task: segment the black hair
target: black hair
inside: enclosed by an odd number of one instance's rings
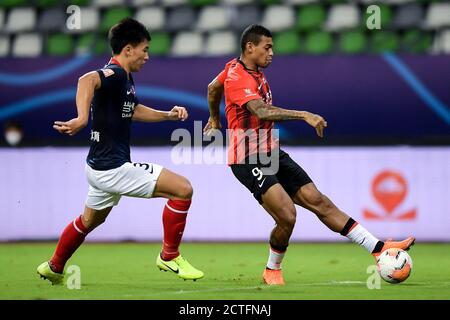
[[[266,28],[260,25],[256,24],[252,24],[247,27],[243,32],[241,38],[241,46],[242,54],[243,52],[244,54],[246,45],[248,42],[252,42],[253,44],[258,45],[260,41],[262,36],[266,36],[267,37],[272,38],[272,35],[270,31]]]
[[[9,129],[16,129],[21,130],[23,129],[21,123],[17,120],[13,119],[8,121],[4,123],[4,129],[5,131]]]
[[[141,23],[131,18],[128,17],[123,19],[118,23],[111,27],[109,31],[108,36],[109,42],[112,49],[113,54],[119,54],[125,46],[129,44],[134,47],[146,39],[150,42],[151,37],[146,27]]]

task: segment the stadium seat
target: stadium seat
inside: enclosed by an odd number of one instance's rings
[[[203,39],[201,34],[197,32],[179,32],[175,37],[172,48],[172,54],[175,56],[192,56],[199,55],[203,53]]]
[[[169,12],[166,27],[168,31],[183,31],[191,29],[195,22],[195,11],[191,7],[186,6],[175,8]]]
[[[409,3],[398,8],[392,22],[393,27],[399,29],[404,29],[417,27],[421,26],[423,20],[424,14],[423,10],[421,5],[417,3]]]
[[[13,8],[25,5],[27,4],[27,0],[4,0],[0,1],[0,7],[7,8]]]
[[[381,4],[377,3],[380,9],[380,16],[381,28],[384,29],[389,28],[391,24],[393,16],[392,9],[388,6],[384,4]],[[363,28],[365,29],[367,20],[371,14],[367,13],[367,10],[364,10],[362,15],[362,19],[361,23]]]
[[[103,17],[103,19],[100,27],[101,31],[105,33],[109,31],[110,28],[121,20],[126,17],[131,17],[132,15],[131,10],[127,8],[111,8],[106,11]]]
[[[0,31],[2,31],[4,27],[5,21],[5,12],[4,10],[0,8]]]
[[[224,5],[234,6],[238,6],[251,4],[255,1],[251,0],[222,0],[222,3],[226,4]]]
[[[96,7],[103,8],[107,8],[115,6],[124,6],[125,4],[125,0],[92,0],[91,5]]]
[[[285,3],[292,5],[301,5],[310,4],[315,2],[319,2],[321,0],[285,0]]]
[[[328,33],[320,31],[315,31],[308,34],[305,41],[305,45],[302,49],[305,53],[312,54],[323,54],[330,53],[333,48],[333,41],[332,36]]]
[[[425,22],[426,27],[432,29],[437,29],[450,26],[450,3],[432,3],[429,7],[426,15]]]
[[[51,8],[45,10],[40,14],[38,24],[38,30],[43,31],[41,32],[61,31],[66,28],[66,22],[67,18],[66,11],[62,8]]]
[[[441,31],[437,38],[439,42],[440,45],[439,50],[440,53],[450,54],[450,29],[446,29]]]
[[[225,8],[220,6],[207,6],[202,8],[199,14],[197,25],[197,29],[203,31],[223,29],[227,28],[229,25],[229,17]]]
[[[366,36],[363,32],[359,31],[347,31],[339,34],[339,51],[343,53],[350,54],[357,54],[362,53],[366,50],[367,42]]]
[[[78,34],[82,34],[86,32],[93,31],[98,31],[100,24],[100,15],[99,13],[100,9],[93,7],[81,7],[81,16],[82,18],[80,20],[81,24],[81,28],[79,29],[64,29],[69,33]]]
[[[263,5],[268,6],[279,4],[281,3],[281,0],[260,0],[259,3],[260,1]]]
[[[338,4],[340,5],[335,5],[330,8],[327,19],[325,29],[329,31],[337,31],[345,29],[352,29],[358,26],[360,21],[360,12],[357,6],[349,4]]]
[[[0,36],[0,57],[5,57],[9,55],[10,41],[8,36]]]
[[[134,7],[140,7],[148,5],[155,5],[160,1],[158,0],[132,0],[131,2]]]
[[[413,0],[384,0],[385,3],[390,5],[394,5],[405,4],[413,2],[425,2],[436,1],[434,0],[421,0],[417,1]],[[373,0],[371,1],[374,2]]]
[[[14,42],[12,48],[12,56],[17,57],[36,57],[42,54],[42,35],[35,33],[29,33],[27,34],[20,34],[15,37]]]
[[[135,19],[144,24],[150,31],[155,30],[159,30],[163,29],[165,25],[166,17],[164,9],[160,7],[145,7],[137,10],[135,15]]]
[[[36,20],[36,12],[34,8],[26,7],[21,8],[14,8],[10,10],[7,21],[6,26],[6,30],[13,33],[32,30],[35,28]]]
[[[371,52],[375,53],[392,52],[396,52],[399,48],[399,40],[397,34],[393,32],[382,30],[384,31],[375,32],[372,34],[371,43]]]
[[[108,40],[104,38],[100,38],[95,44],[94,51],[95,54],[100,55],[112,55],[112,50],[110,47]]]
[[[273,32],[283,31],[284,30],[289,29],[293,27],[295,23],[295,13],[292,7],[284,5],[273,5],[267,7],[263,14],[262,25],[263,25]]]
[[[217,4],[218,0],[189,0],[190,5],[194,7],[200,7],[209,6]]]
[[[170,7],[177,7],[190,4],[189,3],[189,0],[160,0],[160,1],[163,6]]]
[[[69,0],[69,3],[73,5],[84,6],[88,6],[91,2],[91,0]]]
[[[289,31],[285,32],[276,33],[273,40],[274,44],[274,54],[286,55],[295,54],[299,52],[300,48],[300,39],[298,33],[294,31]]]
[[[102,35],[101,39],[100,36],[92,33],[87,33],[82,35],[81,35],[76,44],[75,53],[78,55],[89,54],[100,55],[109,53],[111,50],[108,45],[107,41]]]
[[[220,31],[218,32],[213,32],[207,37],[205,49],[206,55],[214,56],[223,55],[231,55],[237,53],[237,40],[236,36],[233,32],[227,31]]]
[[[97,30],[100,24],[100,20],[99,11],[97,8],[91,7],[81,7],[81,13],[82,19],[80,19],[81,23],[81,28],[79,29],[74,29],[68,30],[68,32],[73,33],[83,33],[91,31]]]
[[[408,30],[403,36],[401,40],[401,51],[411,53],[421,54],[422,53],[427,53],[432,43],[432,37],[429,33],[417,30]]]
[[[151,40],[149,52],[150,56],[155,55],[157,56],[162,55],[166,55],[170,54],[171,43],[171,39],[169,34],[162,32],[154,32],[156,33],[151,33],[152,40]]]
[[[303,6],[298,9],[296,26],[299,31],[308,31],[320,29],[326,18],[326,13],[325,9],[322,5],[318,4],[307,5]]]
[[[94,52],[93,47],[95,43],[96,37],[94,34],[90,33],[85,33],[87,34],[80,35],[77,42],[75,47],[74,52],[77,55],[90,54],[94,54]]]
[[[46,53],[50,56],[63,56],[71,54],[73,49],[73,40],[71,36],[66,34],[55,34],[48,37],[46,45]]]
[[[35,0],[35,5],[39,8],[48,8],[53,7],[60,1],[56,0]]]
[[[234,14],[231,18],[231,27],[239,33],[241,33],[248,25],[260,22],[261,14],[260,10],[257,6],[249,5],[245,5],[235,9]]]

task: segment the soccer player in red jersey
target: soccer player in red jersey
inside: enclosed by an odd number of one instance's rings
[[[117,205],[122,196],[145,198],[162,197],[168,199],[162,214],[164,234],[162,250],[157,256],[156,264],[159,269],[176,273],[180,278],[194,280],[202,278],[203,272],[195,268],[179,254],[179,249],[193,192],[190,182],[184,177],[168,170],[157,164],[149,163],[132,163],[130,156],[130,129],[132,121],[155,122],[170,120],[185,120],[189,115],[184,107],[174,106],[169,112],[156,110],[139,103],[136,95],[132,73],[140,70],[149,58],[148,51],[151,38],[146,27],[134,19],[126,18],[111,28],[109,36],[113,57],[104,68],[90,72],[79,78],[76,100],[78,117],[65,122],[55,121],[54,128],[60,133],[73,135],[87,125],[91,108],[91,145],[86,163],[86,173],[89,184],[89,190],[85,205],[84,213],[69,223],[62,233],[52,258],[38,266],[37,271],[42,277],[49,280],[55,285],[63,282],[65,264],[82,243],[87,235],[104,222],[113,207]]]
[[[295,205],[299,205],[314,213],[328,228],[345,236],[364,247],[376,258],[380,253],[388,248],[394,247],[407,250],[416,241],[412,236],[400,242],[390,241],[382,242],[336,206],[328,197],[320,192],[305,171],[285,152],[279,148],[279,141],[273,133],[274,121],[302,120],[315,128],[318,136],[322,137],[327,124],[324,118],[319,115],[304,111],[283,109],[272,105],[272,93],[268,83],[261,69],[268,67],[273,59],[273,44],[271,31],[259,25],[251,25],[244,30],[241,39],[241,56],[227,63],[224,69],[208,86],[208,98],[210,117],[204,131],[207,135],[221,128],[219,106],[224,93],[229,136],[228,162],[235,177],[250,190],[258,201],[273,218],[276,224],[270,235],[270,246],[268,262],[263,273],[264,283],[271,285],[283,285],[284,281],[281,268],[281,264],[287,249],[292,232],[296,222],[296,210]]]

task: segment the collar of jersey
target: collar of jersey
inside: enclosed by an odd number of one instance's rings
[[[247,68],[245,64],[238,58],[236,58],[237,62],[243,66],[244,70],[251,74],[256,76],[260,76],[261,75],[261,71],[258,69],[259,70],[254,70]]]
[[[113,57],[111,57],[110,60],[107,65],[111,65],[111,64],[115,65],[120,68],[122,68],[125,72],[125,70],[121,65],[118,60]],[[127,73],[127,75],[128,79],[134,82],[133,78],[131,73]]]
[[[114,64],[122,68],[123,68],[121,65],[118,60],[113,57],[112,57],[109,62],[108,64]]]

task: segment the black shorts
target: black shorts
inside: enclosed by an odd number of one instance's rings
[[[241,164],[234,164],[230,166],[232,171],[235,176],[242,184],[248,188],[261,205],[262,203],[262,195],[272,186],[279,182],[286,192],[292,197],[299,189],[302,186],[312,182],[311,178],[307,174],[287,153],[280,149],[279,152],[279,164],[277,172],[270,171],[261,171],[262,168],[268,167],[268,165],[263,165],[258,161],[254,164],[250,164],[248,158]]]

